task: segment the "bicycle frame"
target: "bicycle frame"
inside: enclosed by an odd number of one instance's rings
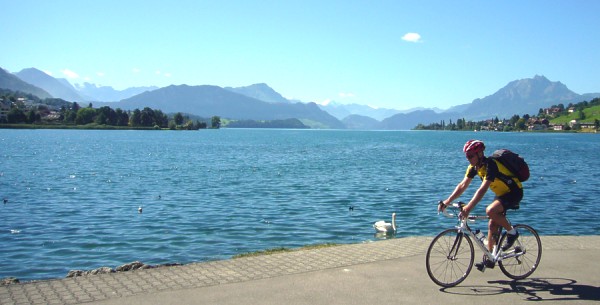
[[[477,215],[471,215],[466,219],[461,218],[458,214],[449,213],[447,207],[443,212],[446,217],[453,218],[458,218],[458,225],[455,226],[460,233],[468,235],[479,247],[482,252],[486,255],[489,260],[495,263],[504,259],[521,256],[524,252],[515,253],[514,251],[505,253],[501,250],[499,243],[501,236],[506,234],[506,233],[501,226],[498,233],[502,232],[496,239],[496,243],[490,253],[486,245],[479,240],[468,225],[468,221],[474,222],[477,220],[489,220],[489,216]],[[460,211],[462,208],[460,203],[454,203],[450,205]],[[455,241],[454,247],[458,248]]]

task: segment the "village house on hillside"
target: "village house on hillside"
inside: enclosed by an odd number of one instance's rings
[[[529,131],[533,131],[546,130],[551,126],[550,122],[546,119],[545,118],[540,120],[539,118],[533,117],[528,120],[527,125]]]
[[[7,116],[11,108],[10,102],[5,102],[3,98],[2,100],[0,97],[0,121],[6,120],[7,118]]]

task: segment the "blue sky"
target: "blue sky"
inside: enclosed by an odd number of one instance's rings
[[[203,0],[181,1],[145,1],[1,0],[0,31],[3,45],[0,49],[0,67],[14,73],[33,66],[58,78],[65,77],[72,83],[89,82],[121,89],[134,86],[209,85],[240,87],[258,83],[266,83],[287,98],[310,102],[335,101],[342,104],[355,103],[402,110],[418,106],[446,108],[490,95],[513,80],[543,75],[552,81],[560,81],[577,93],[600,92],[600,33],[598,25],[599,1],[555,1],[393,1],[319,1],[303,0],[255,1]]]

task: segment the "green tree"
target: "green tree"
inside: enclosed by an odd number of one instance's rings
[[[207,127],[207,126],[206,122],[201,122],[197,120],[196,123],[195,129],[206,129]]]
[[[76,116],[77,112],[72,110],[67,110],[65,113],[63,120],[66,123],[74,123],[75,121]]]
[[[97,115],[96,119],[96,123],[101,124],[112,125],[116,125],[117,119],[117,115],[115,111],[111,108],[107,106],[99,107],[96,111]]]
[[[129,121],[129,119],[128,114],[121,109],[119,108],[118,107],[115,111],[116,119],[115,125],[118,126],[127,126]]]
[[[77,112],[76,118],[75,119],[75,123],[79,125],[85,125],[94,122],[94,119],[96,115],[96,113],[95,109],[91,108],[80,108]]]
[[[140,125],[143,126],[150,127],[155,125],[155,115],[154,110],[148,107],[146,107],[141,111],[140,116]]]
[[[100,112],[95,118],[95,123],[101,125],[108,125],[108,120],[105,114],[106,113]]]
[[[26,122],[27,118],[24,112],[20,109],[15,107],[10,110],[7,114],[7,119],[8,123],[22,123]]]
[[[516,126],[517,122],[520,120],[520,116],[518,115],[513,115],[509,121],[511,125]]]
[[[129,125],[133,127],[136,127],[141,126],[141,112],[140,110],[136,108],[133,112],[129,118]]]
[[[191,121],[187,121],[183,127],[184,129],[188,130],[192,130],[194,129],[194,125],[192,121],[190,120]]]
[[[526,119],[524,118],[519,119],[516,123],[515,126],[518,130],[525,130],[526,128]]]
[[[211,127],[216,129],[220,128],[221,122],[221,120],[219,116],[213,116],[211,120]]]
[[[154,125],[161,127],[161,128],[169,126],[168,125],[168,116],[165,114],[160,110],[154,110]]]
[[[26,122],[30,124],[34,123],[40,120],[36,120],[36,111],[35,113],[34,109],[30,109],[27,113],[26,118]],[[40,117],[38,113],[37,115],[38,119]]]
[[[464,123],[464,119],[458,119],[456,125],[457,125],[457,129],[460,130],[464,129],[465,125]]]
[[[174,121],[176,125],[182,125],[184,121],[184,119],[183,115],[179,112],[177,113],[176,113],[174,117]]]

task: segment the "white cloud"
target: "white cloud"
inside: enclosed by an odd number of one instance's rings
[[[172,75],[171,73],[167,72],[161,72],[160,70],[156,70],[155,73],[155,75],[159,75],[159,76],[161,75],[165,77],[171,77]]]
[[[47,70],[43,70],[43,72],[50,76],[53,76],[53,73],[52,72]]]
[[[340,92],[339,95],[342,98],[351,98],[355,97],[355,94],[351,93],[348,93]]]
[[[136,74],[141,72],[141,69],[137,68],[133,68],[132,71],[133,73],[137,73]]]
[[[415,43],[422,42],[421,37],[421,35],[417,33],[406,33],[402,38],[402,40]]]
[[[71,79],[75,79],[79,78],[79,75],[75,72],[71,70],[67,69],[65,69],[61,71],[66,77]]]
[[[96,75],[100,77],[104,77],[105,75],[105,73],[103,72],[97,72]]]

